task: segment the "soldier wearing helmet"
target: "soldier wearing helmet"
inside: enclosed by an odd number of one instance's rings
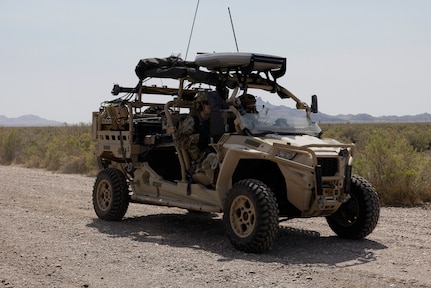
[[[211,113],[211,108],[208,101],[208,92],[199,92],[195,95],[193,103],[193,108],[202,121],[206,121],[210,119]]]
[[[208,92],[198,92],[195,96],[190,113],[177,130],[177,140],[180,146],[188,150],[192,163],[192,169],[191,174],[195,173],[202,173],[207,176],[208,179],[203,179],[199,176],[199,181],[205,185],[213,184],[213,171],[206,171],[208,167],[202,167],[202,163],[207,163],[206,159],[211,154],[211,158],[215,158],[215,153],[210,153],[212,152],[209,146],[210,141],[210,124],[211,108],[208,102]]]
[[[256,97],[250,94],[244,94],[240,96],[239,95],[240,105],[241,109],[246,113],[252,113],[256,114],[258,113],[256,109]]]
[[[211,109],[208,100],[207,92],[198,92],[194,98],[193,105],[190,113],[180,126],[177,132],[177,136],[178,140],[183,141],[182,146],[187,148],[189,152],[192,161],[197,161],[200,157],[202,152],[206,150],[210,141],[210,123],[209,121],[211,113]]]

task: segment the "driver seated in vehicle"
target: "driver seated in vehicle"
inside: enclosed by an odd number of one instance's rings
[[[238,97],[240,102],[239,107],[244,113],[247,113],[258,114],[258,112],[256,109],[256,97],[253,95],[245,93]]]
[[[238,97],[236,103],[234,104],[236,108],[240,113],[240,117],[236,121],[240,120],[241,121],[236,123],[238,129],[242,131],[246,134],[250,134],[251,131],[253,131],[256,124],[258,122],[259,114],[256,108],[256,96],[249,94],[245,93]]]
[[[206,186],[214,184],[214,171],[218,165],[218,161],[216,155],[213,150],[209,145],[211,143],[210,130],[210,124],[211,108],[208,101],[208,92],[198,92],[195,96],[192,109],[191,108],[190,113],[177,130],[177,140],[180,147],[186,149],[191,159],[191,167],[189,173],[193,176],[193,180]]]

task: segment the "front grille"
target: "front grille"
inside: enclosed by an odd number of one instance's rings
[[[319,158],[317,159],[318,165],[320,165],[321,166],[322,176],[335,176],[335,175],[338,171],[338,159],[336,158]]]

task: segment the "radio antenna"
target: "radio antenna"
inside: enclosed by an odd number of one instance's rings
[[[185,57],[184,61],[185,59],[186,61],[188,53],[190,44],[191,42],[192,35],[195,23],[196,17],[198,10],[200,0],[198,0],[197,3],[195,12],[193,21],[190,34],[188,43]]]
[[[228,6],[228,10],[231,24],[234,38],[236,46],[237,52],[239,52],[239,50],[238,46],[235,32],[233,23],[231,14],[230,9]]]

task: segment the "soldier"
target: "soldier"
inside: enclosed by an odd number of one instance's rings
[[[258,113],[256,109],[256,97],[250,94],[244,94],[240,96],[239,95],[240,104],[240,108],[246,113],[252,113],[256,114]]]
[[[245,93],[238,97],[236,103],[233,105],[237,108],[241,115],[240,119],[241,123],[237,128],[247,135],[251,135],[254,129],[259,117],[258,112],[256,108],[256,97],[250,94]]]
[[[206,186],[213,184],[214,178],[214,170],[217,165],[217,160],[216,155],[209,146],[210,140],[210,124],[211,108],[208,102],[208,92],[198,92],[195,96],[191,112],[177,130],[177,139],[179,142],[181,147],[186,148],[191,158],[192,166],[190,173],[195,181],[203,184]]]

